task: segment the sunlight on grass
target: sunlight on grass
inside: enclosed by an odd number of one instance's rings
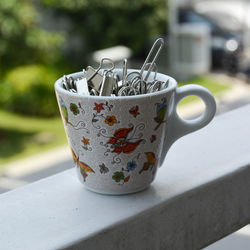
[[[27,117],[8,112],[6,111],[0,110],[0,164],[20,158],[52,148],[59,145],[65,144],[67,143],[62,121],[60,117],[54,118],[41,118]]]
[[[178,87],[188,84],[198,84],[202,86],[207,88],[212,94],[216,96],[218,94],[222,92],[230,89],[231,87],[230,85],[221,83],[222,82],[218,82],[218,80],[212,77],[208,76],[200,76],[189,81],[183,82],[178,83]],[[197,97],[191,96],[187,98],[184,98],[179,104],[180,106],[193,102],[197,100]]]

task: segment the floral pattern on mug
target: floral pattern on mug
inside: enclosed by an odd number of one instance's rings
[[[123,181],[122,185],[123,184],[129,180],[130,176],[125,177],[124,173],[121,171],[118,171],[114,172],[114,173],[112,177],[113,180],[115,180],[115,182],[120,183],[122,181]]]
[[[103,112],[106,111],[111,111],[113,107],[113,105],[109,105],[109,103],[107,102],[103,103],[99,103],[99,104],[95,102],[94,105],[95,105],[93,109],[96,112],[92,114],[94,115],[93,116],[91,121],[94,128],[100,129],[103,126],[95,124],[101,120],[105,120],[103,121],[110,126],[112,126],[116,123],[119,123],[114,115],[107,115],[106,118]]]
[[[115,130],[111,136],[109,135],[110,131],[105,128],[101,128],[97,134],[98,137],[103,137],[109,139],[105,142],[106,141],[101,141],[100,144],[106,148],[106,151],[104,152],[104,156],[108,156],[110,152],[111,153],[117,154],[113,156],[113,161],[112,159],[111,164],[117,164],[121,162],[121,158],[119,158],[120,153],[121,154],[130,154],[135,151],[140,144],[144,144],[147,142],[146,141],[143,137],[143,133],[138,131],[141,131],[145,129],[145,125],[144,123],[140,123],[135,126],[134,125],[130,123],[128,127],[115,129]]]
[[[70,120],[69,122],[69,115],[68,110],[66,106],[66,105],[61,97],[59,97],[59,103],[61,111],[63,121],[64,121],[65,126],[69,125],[73,127],[76,130],[82,129],[86,130],[87,133],[90,133],[86,126],[85,122],[82,120],[78,121],[77,124],[73,124]],[[71,107],[71,112],[75,115],[79,114],[79,110],[76,104],[71,103],[70,105]],[[84,114],[85,112],[81,106],[81,113]]]
[[[87,151],[90,150],[88,151],[92,151],[92,147],[89,146],[90,142],[89,144],[90,139],[86,138],[87,137],[82,136],[82,140],[81,141],[83,145],[82,146],[83,149]]]
[[[178,90],[176,81],[170,77],[163,74],[157,73],[157,79],[162,82],[169,83],[166,89],[155,93],[137,96],[112,97],[98,96],[83,96],[65,91],[62,85],[62,79],[58,80],[55,85],[56,94],[62,118],[69,143],[72,149],[72,153],[79,179],[85,186],[91,190],[105,194],[124,194],[136,192],[144,189],[150,185],[155,177],[159,162],[162,163],[167,152],[168,146],[171,146],[172,140],[168,137],[169,133],[175,139],[178,137],[179,125],[168,110],[175,112],[177,102],[181,96],[185,96],[195,90],[194,94],[204,92],[200,89],[190,86],[190,92],[183,89]],[[74,79],[85,76],[83,72],[79,72],[71,75]],[[210,109],[210,115],[205,116],[211,120],[215,108],[206,107]],[[116,73],[120,78],[122,75],[122,70],[117,69]],[[186,126],[187,132],[191,132],[192,129]],[[210,103],[214,106],[212,98],[210,95]],[[176,128],[173,134],[171,130],[172,126]],[[149,78],[154,79],[153,72]],[[134,70],[127,69],[129,73]]]
[[[105,109],[104,108],[104,106],[103,108],[104,103],[100,103],[100,104],[95,103],[95,107],[92,109],[94,110],[98,113],[102,112],[100,111]]]
[[[78,115],[80,113],[79,109],[77,105],[73,103],[70,103],[70,108],[71,112],[75,115]]]
[[[113,126],[116,122],[117,123],[116,117],[114,116],[108,116],[110,115],[106,116],[105,123],[109,125],[109,126]]]
[[[133,115],[134,118],[136,118],[138,114],[139,115],[140,114],[138,110],[139,110],[139,109],[138,105],[134,106],[129,110],[129,112],[132,116]]]
[[[115,171],[112,177],[113,180],[116,180],[114,181],[121,185],[129,181],[130,179],[130,175],[125,176],[124,172],[120,171],[116,171],[116,173]]]
[[[131,161],[128,161],[125,168],[122,167],[121,171],[116,171],[112,177],[114,180],[120,184],[123,184],[129,181],[131,176],[126,174],[129,173],[133,171],[137,168],[137,164],[136,159],[138,160],[140,157],[140,152],[138,155],[134,157]]]
[[[108,140],[107,144],[111,144],[112,146],[113,151],[110,152],[115,153],[119,154],[122,153],[128,154],[132,153],[143,140],[144,139],[135,140],[137,139],[131,138],[128,137],[129,133],[135,128],[133,127],[129,128],[122,128],[115,130],[115,131],[112,137]]]
[[[132,124],[128,118],[128,126],[119,127],[119,120],[120,113],[114,112],[113,105],[106,102],[94,102],[92,109],[93,113],[89,121],[85,119],[84,121],[88,126],[92,124],[93,128],[90,136],[81,135],[78,143],[76,142],[72,145],[78,145],[79,141],[81,146],[84,151],[80,151],[85,160],[80,160],[73,150],[72,151],[73,157],[80,174],[85,182],[90,174],[95,174],[95,170],[87,164],[89,157],[87,151],[92,151],[91,143],[93,136],[93,131],[97,130],[97,136],[107,138],[107,140],[98,142],[105,147],[104,157],[108,157],[109,154],[114,154],[113,160],[108,163],[114,166],[111,168],[106,166],[107,162],[106,160],[98,166],[100,174],[108,176],[116,183],[119,185],[123,185],[131,182],[132,176],[137,175],[141,176],[144,171],[150,171],[153,175],[156,170],[157,160],[153,152],[146,152],[145,154],[147,161],[143,163],[142,160],[138,161],[140,157],[141,153],[137,153],[135,157],[127,161],[125,165],[121,164],[123,157],[119,157],[119,155],[130,155],[135,152],[140,145],[146,143],[144,136],[144,130],[147,125],[141,122]],[[75,129],[77,124],[83,122],[82,118],[85,113],[80,102],[76,104],[70,101],[68,109],[63,101],[61,101],[61,107],[64,121]],[[166,98],[162,98],[160,103],[156,103],[156,117],[154,117],[154,121],[158,123],[156,128],[151,127],[152,131],[157,130],[162,123],[165,122],[164,117],[166,110]],[[141,110],[140,104],[137,104],[131,107],[128,106],[128,112],[134,119],[141,115],[140,109]],[[152,143],[157,139],[156,134],[150,135],[147,140]],[[73,120],[76,125],[74,125],[69,119],[68,110],[70,111]],[[93,151],[95,152],[96,142]]]
[[[129,162],[128,161],[126,168],[128,171],[131,171],[136,169],[137,167],[137,163],[133,160]]]

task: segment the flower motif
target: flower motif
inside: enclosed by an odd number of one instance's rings
[[[116,117],[114,116],[107,116],[105,120],[105,123],[109,125],[109,126],[113,126],[116,122],[117,123]]]
[[[128,162],[126,167],[128,171],[134,170],[137,166],[136,162],[133,160],[130,162]]]
[[[103,108],[104,103],[100,103],[100,104],[95,103],[94,111],[95,110],[96,110],[98,114],[99,113],[102,111],[100,110],[104,110],[104,106]]]
[[[112,177],[112,179],[113,179],[117,182],[121,182],[119,181],[124,180],[125,176],[124,178],[124,173],[122,172],[115,172]]]
[[[82,138],[84,138],[80,141],[86,146],[87,145],[89,145],[89,139],[88,139],[83,136]]]
[[[136,106],[132,107],[129,111],[129,113],[135,117],[136,119],[136,116],[140,114],[138,111],[139,108],[137,104]]]
[[[70,108],[71,112],[75,115],[78,115],[80,112],[76,104],[72,103],[70,103]]]
[[[113,149],[112,153],[116,153],[120,154],[122,152],[128,154],[134,151],[139,144],[144,140],[142,139],[138,139],[140,140],[135,141],[132,139],[130,139],[127,138],[129,133],[133,130],[133,127],[129,128],[122,128],[115,130],[113,137],[111,137],[107,143],[107,144],[111,144],[114,149]],[[131,140],[132,140],[134,141],[132,142]]]

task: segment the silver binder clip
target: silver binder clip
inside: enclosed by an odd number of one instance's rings
[[[108,70],[104,72],[103,76],[103,80],[101,85],[100,94],[98,95],[103,96],[111,96],[111,95],[113,91],[113,89],[116,83],[116,79],[114,75],[111,75],[111,70]]]
[[[103,68],[104,68],[104,61],[108,61],[111,65],[111,67],[106,70],[110,71],[114,69],[114,64],[112,60],[108,58],[103,58],[100,63],[98,68],[96,69],[95,69],[90,66],[87,67],[85,73],[84,72],[84,76],[87,80],[88,84],[91,88],[93,88],[97,91],[99,91],[103,80],[103,76],[98,72]]]
[[[90,95],[93,96],[98,96],[98,92],[94,89],[91,89],[90,91]]]
[[[84,76],[83,78],[79,79],[76,81],[76,85],[77,93],[83,95],[89,95],[88,85],[87,80]]]
[[[127,61],[126,57],[123,61],[122,75],[122,79],[117,82],[117,86],[116,86],[117,88],[117,92],[115,93],[118,93],[118,91],[121,87],[126,85],[127,68]]]
[[[126,57],[123,61],[123,65],[122,78],[122,85],[125,85],[126,83],[127,69],[127,60]]]
[[[76,78],[64,76],[62,80],[62,86],[65,90],[83,95],[100,96],[109,96],[113,97],[118,96],[125,96],[145,94],[160,91],[168,87],[169,81],[161,81],[157,79],[157,68],[156,61],[162,49],[164,41],[161,37],[155,41],[146,58],[140,70],[138,70],[128,72],[127,59],[124,59],[122,69],[120,75],[114,70],[115,66],[113,61],[108,58],[102,58],[99,65],[96,69],[90,66],[87,67],[83,74],[83,77]]]

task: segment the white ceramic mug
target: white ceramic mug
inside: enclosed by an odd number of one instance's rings
[[[210,122],[214,116],[216,109],[216,105],[213,95],[204,87],[197,85],[188,85],[178,88],[176,81],[172,78],[166,75],[158,73],[157,79],[163,81],[169,80],[169,84],[166,89],[156,92],[142,95],[130,96],[118,96],[114,97],[104,96],[85,96],[70,92],[62,88],[62,78],[56,81],[55,88],[60,111],[63,120],[68,141],[71,148],[79,179],[88,189],[98,193],[109,194],[124,194],[133,193],[147,188],[154,179],[157,169],[162,163],[170,146],[179,138],[187,134],[202,128]],[[184,120],[178,116],[176,109],[178,102],[183,98],[190,95],[199,97],[205,102],[205,112],[199,117],[192,120]],[[75,78],[82,77],[84,72],[80,72],[69,75]],[[118,75],[121,75],[121,71],[117,70]],[[149,79],[154,77],[153,72]]]

